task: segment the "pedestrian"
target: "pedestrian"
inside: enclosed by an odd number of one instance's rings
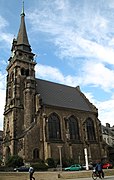
[[[104,173],[102,169],[102,165],[99,161],[96,165],[95,170],[98,172],[99,178],[104,178]]]
[[[30,176],[30,180],[34,179],[35,180],[35,178],[33,176],[34,172],[34,168],[31,166],[30,165],[29,172]]]

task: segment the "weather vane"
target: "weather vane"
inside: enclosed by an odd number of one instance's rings
[[[24,2],[23,0],[22,7],[22,11],[21,15],[24,15]]]

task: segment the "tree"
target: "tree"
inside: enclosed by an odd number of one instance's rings
[[[53,158],[48,158],[46,161],[46,162],[50,168],[52,168],[56,167],[56,166],[55,162]]]
[[[6,163],[6,166],[11,167],[19,167],[23,165],[24,164],[23,161],[22,157],[18,156],[19,155],[15,155],[13,156],[9,156],[9,157]]]
[[[2,163],[2,157],[0,155],[0,167]]]

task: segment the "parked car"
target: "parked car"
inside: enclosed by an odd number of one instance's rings
[[[29,167],[27,166],[23,166],[15,168],[14,167],[14,171],[17,172],[28,172],[29,171]]]
[[[89,170],[93,170],[93,165],[92,164],[88,164]],[[86,170],[86,165],[84,165],[86,164],[82,165],[82,170]]]
[[[105,169],[109,169],[113,168],[113,165],[110,163],[107,163],[103,164],[102,168]]]
[[[78,171],[82,169],[81,165],[77,164],[73,164],[75,165],[71,165],[70,167],[67,167],[63,170],[68,171]]]

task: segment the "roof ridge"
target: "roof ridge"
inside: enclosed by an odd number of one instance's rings
[[[66,86],[67,87],[76,89],[76,87],[75,86],[71,86],[69,85],[63,84],[56,82],[51,81],[38,78],[34,78],[37,80],[38,79],[39,80],[48,82],[53,84],[57,84],[62,86]]]
[[[98,111],[98,110],[95,105],[92,104],[94,103],[91,103],[84,93],[78,88],[76,88],[77,90],[80,94],[86,101],[88,103],[89,107],[93,107],[91,108],[96,111],[97,113]]]

